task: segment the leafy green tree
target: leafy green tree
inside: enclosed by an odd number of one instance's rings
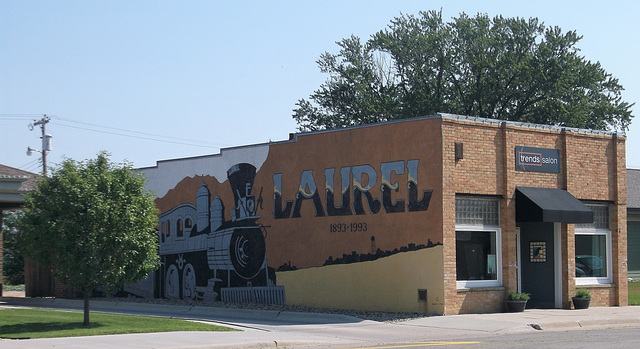
[[[10,285],[17,285],[24,284],[24,259],[22,255],[18,253],[14,247],[17,233],[16,229],[10,228],[8,224],[4,226],[2,231],[4,243],[3,252],[3,276],[6,283]],[[8,221],[16,215],[13,213],[9,213]]]
[[[132,169],[129,164],[114,164],[109,161],[108,154],[102,152],[94,159],[82,162],[67,159],[54,171],[51,177],[44,177],[39,180],[37,189],[27,195],[22,213],[17,217],[18,243],[23,254],[41,264],[50,266],[56,278],[80,290],[84,297],[84,325],[89,327],[89,298],[97,286],[118,287],[127,282],[134,282],[147,276],[149,272],[158,266],[159,258],[157,254],[158,240],[155,228],[157,224],[157,212],[153,196],[144,189],[144,178]]]
[[[337,54],[325,52],[317,62],[321,72],[330,76],[308,99],[299,99],[293,116],[302,131],[334,128],[429,115],[441,112],[505,120],[604,130],[611,129],[627,130],[633,116],[631,112],[633,105],[622,100],[623,89],[618,80],[605,71],[598,62],[592,63],[581,56],[576,45],[582,38],[574,31],[563,33],[559,27],[546,27],[535,18],[528,19],[496,17],[492,19],[482,13],[470,18],[464,13],[447,24],[442,21],[442,11],[420,12],[419,16],[403,15],[392,20],[387,28],[374,34],[363,44],[358,37],[352,36],[337,42],[340,50]]]

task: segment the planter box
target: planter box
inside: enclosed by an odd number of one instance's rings
[[[527,301],[522,301],[508,300],[507,303],[507,308],[509,312],[522,312],[524,311],[526,307]]]
[[[589,308],[591,298],[584,298],[572,297],[573,304],[575,309],[585,309]]]

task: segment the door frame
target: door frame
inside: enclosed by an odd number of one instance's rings
[[[559,222],[554,222],[554,271],[555,279],[554,283],[555,289],[555,308],[557,309],[562,308],[562,247],[561,240],[562,224]]]
[[[517,273],[517,292],[520,293],[522,292],[522,287],[521,282],[522,278],[521,271],[521,246],[520,242],[521,238],[521,232],[520,227],[516,227],[516,261],[515,265]]]

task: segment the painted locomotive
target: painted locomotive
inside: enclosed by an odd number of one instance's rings
[[[235,204],[229,221],[224,221],[224,204],[217,194],[211,201],[211,193],[203,180],[196,194],[196,205],[186,204],[179,205],[160,215],[159,219],[160,231],[160,254],[162,265],[157,275],[156,283],[159,288],[159,295],[165,298],[220,301],[221,288],[264,286],[272,286],[275,282],[270,280],[267,264],[265,242],[266,228],[257,222],[260,217],[256,215],[258,200],[252,193],[256,169],[252,164],[241,163],[233,166],[226,172],[234,197]]]

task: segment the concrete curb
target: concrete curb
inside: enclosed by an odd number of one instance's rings
[[[278,322],[290,324],[315,324],[338,323],[353,323],[365,321],[355,317],[339,314],[315,313],[307,313],[267,310],[240,309],[230,308],[221,308],[202,306],[169,305],[144,303],[101,301],[91,300],[89,310],[99,312],[132,313],[147,313],[156,315],[187,318],[191,317],[202,316],[224,320],[231,320],[250,319],[258,321]],[[83,300],[51,298],[34,298],[0,297],[0,300],[10,304],[31,307],[83,310]]]
[[[589,320],[589,319],[573,321],[549,322],[542,322],[537,324],[544,330],[559,330],[582,329],[612,328],[629,327],[635,327],[640,326],[640,319],[619,318],[621,319],[605,319]]]

